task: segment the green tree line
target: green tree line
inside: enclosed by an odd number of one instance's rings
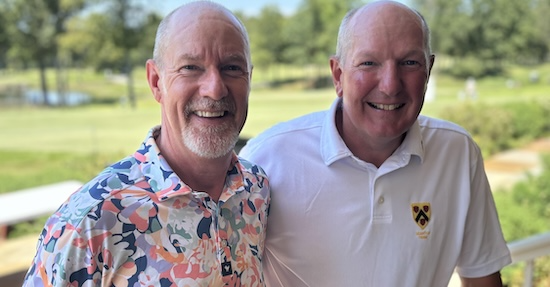
[[[163,16],[150,7],[154,3],[132,0],[0,0],[0,68],[20,69],[37,67],[41,76],[41,87],[44,103],[48,103],[47,92],[49,88],[44,77],[46,68],[56,68],[56,90],[62,95],[65,91],[65,68],[91,67],[99,71],[107,69],[127,75],[128,85],[128,97],[130,104],[135,105],[135,96],[133,91],[132,70],[137,65],[142,66],[145,60],[151,56],[156,27]],[[450,60],[443,67],[443,71],[461,77],[478,77],[503,73],[505,63],[533,64],[548,60],[550,48],[550,22],[546,18],[550,11],[550,0],[531,0],[519,1],[497,0],[409,0],[410,4],[424,14],[432,29],[432,44],[436,53],[448,56]],[[348,10],[366,2],[357,0],[302,0],[296,11],[290,15],[285,15],[276,5],[266,6],[256,15],[249,15],[236,11],[249,31],[254,64],[258,67],[267,68],[279,64],[318,66],[325,71],[328,57],[334,53],[338,28],[341,19]],[[273,70],[280,78],[284,78],[284,71]]]

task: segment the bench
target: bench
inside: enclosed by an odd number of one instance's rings
[[[8,193],[0,194],[0,226],[7,226],[26,221],[32,220],[45,215],[51,214],[56,211],[61,204],[67,200],[70,195],[83,185],[81,182],[72,180],[48,185],[25,189]]]

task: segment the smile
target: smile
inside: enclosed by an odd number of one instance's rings
[[[391,111],[398,109],[404,106],[406,104],[392,104],[388,105],[382,104],[369,103],[367,104],[373,108],[380,110]]]
[[[196,111],[193,113],[200,117],[207,118],[216,118],[223,117],[226,113],[226,111]]]

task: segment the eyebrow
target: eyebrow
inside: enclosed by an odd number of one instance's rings
[[[195,54],[188,53],[184,53],[184,54],[178,56],[177,59],[179,62],[187,60],[188,61],[198,61],[202,60],[203,57]],[[235,54],[230,54],[222,58],[222,61],[238,61],[247,62],[247,58],[243,54],[237,53],[233,53]]]
[[[196,61],[201,59],[202,58],[197,55],[188,53],[183,53],[185,54],[180,55],[176,58],[178,62],[180,62],[186,60]]]
[[[225,59],[229,60],[230,61],[240,61],[247,62],[245,55],[238,53],[240,54],[232,54],[228,55]]]

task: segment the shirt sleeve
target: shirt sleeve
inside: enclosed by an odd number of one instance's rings
[[[486,174],[484,169],[483,162],[479,148],[474,143],[474,148],[472,148],[470,158],[472,159],[471,174],[471,197],[465,229],[461,253],[457,266],[457,273],[463,277],[474,278],[486,276],[501,270],[505,266],[511,263],[511,258],[509,250],[503,236],[495,204]]]
[[[102,275],[104,268],[110,269],[109,256],[105,252],[104,243],[109,231],[92,228],[97,220],[89,218],[85,213],[82,219],[77,221],[65,220],[67,215],[58,211],[49,218],[39,238],[36,254],[22,286],[100,286],[104,284],[110,285]]]

